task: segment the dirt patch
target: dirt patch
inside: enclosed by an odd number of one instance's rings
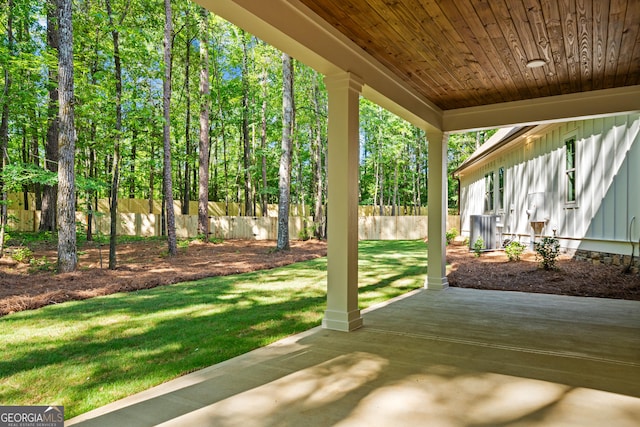
[[[29,265],[17,263],[7,255],[0,260],[0,316],[19,311],[38,308],[47,305],[72,300],[80,300],[113,293],[138,290],[214,276],[228,275],[273,268],[326,255],[326,242],[314,240],[291,242],[291,251],[275,252],[275,241],[261,241],[228,240],[218,244],[211,243],[191,242],[187,248],[179,248],[177,257],[166,257],[167,243],[162,241],[144,241],[118,245],[118,269],[108,270],[108,247],[98,249],[90,243],[79,248],[79,268],[76,272],[56,275],[49,271],[29,272]],[[43,264],[55,265],[57,253],[55,247],[43,245],[33,251],[33,256]],[[103,268],[99,268],[101,257]]]
[[[577,296],[640,300],[640,275],[636,273],[632,274],[623,274],[623,267],[600,264],[596,265],[588,262],[573,260],[569,255],[562,255],[558,258],[556,270],[546,271],[540,268],[534,252],[530,251],[524,253],[518,262],[510,262],[503,251],[485,252],[479,258],[465,246],[457,246],[449,245],[447,249],[447,260],[451,267],[448,276],[449,285],[457,287],[556,294]]]
[[[0,315],[31,309],[71,300],[78,300],[120,292],[144,289],[207,277],[234,274],[277,267],[326,255],[326,243],[316,240],[291,242],[291,251],[278,253],[274,251],[275,243],[270,241],[229,240],[219,244],[192,242],[188,247],[179,249],[178,257],[172,258],[166,256],[166,241],[144,241],[118,245],[118,269],[108,270],[108,248],[97,249],[91,242],[79,248],[79,268],[77,272],[57,275],[49,271],[29,272],[29,265],[15,262],[9,255],[0,260]],[[478,258],[465,246],[448,246],[447,259],[450,264],[449,281],[451,286],[473,288],[640,300],[640,276],[636,274],[621,274],[621,268],[571,260],[568,256],[560,256],[557,271],[545,271],[540,269],[533,253],[525,253],[520,262],[509,262],[503,252],[488,252]],[[56,264],[56,251],[53,245],[41,245],[33,250],[33,256],[44,266]]]

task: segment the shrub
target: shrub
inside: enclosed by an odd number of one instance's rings
[[[505,247],[505,253],[507,254],[509,261],[520,261],[520,257],[526,248],[526,245],[516,241],[510,241]]]
[[[302,228],[298,234],[298,238],[301,240],[306,241],[310,239],[310,237],[309,228],[305,227],[303,228]]]
[[[474,242],[473,247],[474,252],[476,257],[480,257],[481,254],[483,249],[484,249],[484,240],[480,237]]]
[[[452,228],[447,231],[446,232],[445,237],[446,235],[446,242],[448,246],[456,237],[457,237],[459,233],[457,229],[456,228]]]
[[[29,261],[30,268],[29,269],[30,272],[47,271],[54,271],[55,269],[51,262],[44,256],[39,259],[34,258]]]
[[[29,263],[31,259],[33,256],[33,252],[27,247],[21,247],[16,249],[15,249],[12,254],[12,258],[16,261],[20,263]]]
[[[541,267],[545,270],[550,270],[555,269],[556,260],[559,255],[560,245],[558,239],[554,237],[544,237],[538,242],[534,242],[534,248],[537,254],[536,257],[540,259],[540,263]]]

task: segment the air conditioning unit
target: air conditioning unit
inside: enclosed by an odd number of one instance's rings
[[[470,215],[470,234],[469,247],[473,250],[475,249],[474,244],[480,237],[483,241],[483,250],[492,250],[498,248],[496,238],[497,232],[496,225],[497,215]]]

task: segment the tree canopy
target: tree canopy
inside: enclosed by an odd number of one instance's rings
[[[172,0],[171,53],[170,57],[172,96],[168,122],[163,116],[163,79],[167,67],[163,55],[165,6],[158,0],[74,0],[73,5],[73,47],[75,127],[76,131],[75,152],[76,191],[80,200],[90,201],[115,193],[121,197],[163,200],[163,125],[170,126],[172,197],[183,202],[183,213],[197,214],[184,207],[186,201],[199,199],[199,182],[205,182],[207,200],[240,203],[246,215],[265,215],[265,205],[278,203],[283,114],[282,53],[215,15],[205,13],[190,0]],[[55,1],[0,0],[0,53],[3,118],[6,122],[6,163],[1,176],[5,191],[28,191],[36,194],[37,209],[41,209],[44,189],[55,185],[57,158],[48,155],[48,136],[55,118],[51,93],[60,83],[56,72],[60,55],[51,35],[58,25],[55,19],[48,19]],[[369,101],[361,99],[360,203],[380,214],[424,214],[427,203],[427,144],[424,132]],[[326,197],[327,97],[322,76],[302,63],[295,63],[293,124],[291,133],[290,202],[307,206],[305,214],[314,216],[316,232],[323,229]],[[449,153],[450,168],[456,167],[488,134],[452,135]],[[457,201],[457,183],[450,178],[449,207],[455,208]],[[200,168],[202,150],[208,150],[206,168]],[[202,73],[206,68],[209,86],[203,90]]]

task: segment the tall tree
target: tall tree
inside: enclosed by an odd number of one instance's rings
[[[0,125],[0,259],[4,254],[5,229],[7,225],[7,190],[3,179],[1,175],[8,162],[7,154],[9,135],[8,129],[11,80],[8,63],[3,65],[4,79]],[[13,0],[8,0],[7,35],[7,39],[9,55],[13,55]]]
[[[58,241],[58,271],[62,273],[75,271],[77,267],[77,252],[75,214],[75,171],[74,167],[76,134],[74,120],[74,107],[73,103],[74,93],[73,46],[72,11],[72,0],[59,0],[59,33],[60,37],[58,74],[59,78],[59,114],[60,122],[58,180],[59,184],[58,195],[58,216],[59,220]]]
[[[248,52],[249,36],[241,29],[242,48],[243,52],[242,61],[242,131],[243,149],[244,183],[245,215],[250,216],[254,216],[253,203],[253,191],[251,175],[251,143],[249,133],[249,81],[248,58]]]
[[[314,141],[312,145],[313,172],[314,214],[313,218],[315,234],[317,238],[322,238],[326,236],[324,231],[325,227],[324,206],[323,202],[324,198],[323,171],[323,150],[322,127],[323,107],[321,103],[320,91],[318,73],[314,71],[312,83],[313,85],[313,95],[312,100],[315,118],[314,135]]]
[[[209,54],[208,50],[209,38],[209,11],[201,6],[200,11],[200,61],[201,65],[199,90],[200,94],[200,110],[199,159],[199,182],[198,215],[198,233],[204,236],[205,242],[209,237],[208,199],[209,189],[209,160],[210,154],[209,131],[210,97],[209,74]]]
[[[293,71],[294,73],[292,57],[284,53],[282,55],[283,79],[283,117],[282,121],[283,127],[279,176],[278,228],[277,243],[277,250],[286,250],[290,249],[288,228],[289,220],[290,188],[291,182],[291,161],[292,137],[294,116]]]
[[[185,67],[184,72],[184,91],[186,100],[185,123],[185,150],[184,173],[182,205],[182,209],[181,211],[183,215],[189,215],[190,211],[190,164],[192,160],[191,127],[191,104],[190,81],[191,51],[193,40],[190,36],[187,36],[186,47]]]
[[[168,250],[170,256],[175,256],[177,253],[177,241],[175,225],[175,216],[173,198],[170,131],[171,115],[171,86],[172,64],[171,58],[173,25],[172,24],[172,11],[171,0],[164,0],[165,12],[165,21],[163,47],[164,57],[163,104],[163,113],[164,121],[163,126],[164,170],[163,174],[164,178],[164,191],[166,207],[166,211]]]
[[[49,171],[58,172],[59,109],[58,104],[58,76],[57,67],[50,63],[48,66],[48,86],[49,98],[47,114],[47,125],[45,155],[45,166]],[[55,231],[57,227],[57,202],[58,184],[45,185],[42,198],[41,217],[39,231]],[[59,45],[58,10],[58,0],[49,0],[46,5],[47,25],[47,42],[48,48],[52,54],[58,53]]]
[[[110,0],[105,0],[108,17],[112,35],[116,96],[116,116],[114,138],[114,146],[112,164],[112,174],[110,198],[110,234],[109,257],[109,269],[116,269],[117,217],[118,195],[120,174],[119,170],[120,166],[120,141],[122,133],[122,76],[119,37],[119,32],[113,18],[113,14]],[[121,24],[126,12],[122,13],[118,26]]]
[[[262,216],[265,217],[268,215],[268,203],[267,196],[268,198],[267,190],[268,186],[267,173],[268,175],[267,166],[267,125],[268,89],[268,72],[267,63],[263,64],[262,79],[261,83],[263,100],[261,110],[261,178],[262,183],[261,198],[261,206]]]

